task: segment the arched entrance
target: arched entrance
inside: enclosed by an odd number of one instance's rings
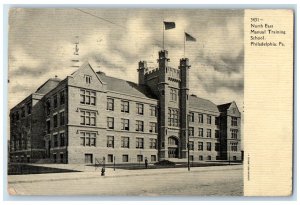
[[[168,138],[168,158],[179,158],[179,143],[177,138],[173,136],[172,136]]]

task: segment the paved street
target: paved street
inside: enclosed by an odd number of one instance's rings
[[[107,169],[106,177],[101,177],[98,171],[94,172],[67,173],[61,174],[43,174],[23,176],[8,176],[8,182],[9,191],[11,194],[26,195],[124,195],[132,195],[155,196],[166,195],[243,195],[243,173],[241,164],[234,166],[206,167],[193,168],[189,173],[185,168],[171,169],[139,170],[132,171],[130,170],[117,170]]]

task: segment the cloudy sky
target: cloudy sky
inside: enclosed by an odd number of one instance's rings
[[[72,65],[75,37],[79,38],[79,55],[81,62],[89,61],[96,71],[100,70],[111,76],[123,78],[137,83],[137,65],[139,60],[147,60],[150,67],[157,67],[156,60],[159,52],[162,48],[163,21],[173,21],[177,24],[175,29],[165,31],[165,49],[169,50],[170,66],[177,68],[179,64],[179,59],[183,57],[184,30],[196,38],[198,42],[187,42],[185,56],[189,58],[192,66],[190,70],[190,93],[200,97],[209,99],[215,103],[219,104],[236,101],[241,111],[243,110],[244,72],[243,66],[244,62],[243,35],[243,10],[170,10],[150,9],[144,10],[118,9],[110,10],[83,8],[79,9],[68,9],[16,9],[10,11],[9,24],[9,76],[10,108],[15,105],[35,90],[49,78],[56,75],[62,79],[71,74],[75,69]]]

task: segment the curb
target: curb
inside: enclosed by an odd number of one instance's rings
[[[154,173],[150,173],[132,174],[119,175],[105,176],[101,176],[101,175],[100,171],[98,176],[84,177],[73,177],[69,178],[49,179],[40,179],[27,181],[27,180],[14,181],[10,182],[8,180],[8,184],[26,183],[41,182],[46,181],[50,181],[75,180],[85,179],[104,178],[118,178],[134,176],[150,176],[156,174]],[[188,172],[185,170],[179,170],[181,171],[172,172],[168,172],[158,173],[162,175],[169,174],[183,173],[200,172],[219,171],[225,171],[223,170],[195,170]],[[234,168],[232,169],[227,169],[230,170],[238,170],[243,168]]]

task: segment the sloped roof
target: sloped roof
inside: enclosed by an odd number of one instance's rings
[[[97,72],[97,73],[101,80],[103,80],[106,84],[107,82],[107,90],[117,92],[126,94],[139,97],[144,97],[148,98],[157,99],[156,97],[147,86],[141,85],[128,81],[127,81],[113,77],[111,77],[104,74],[106,73],[101,72]]]
[[[36,90],[36,93],[42,94],[46,94],[47,93],[53,89],[59,84],[61,80],[58,78],[51,78],[49,79]]]
[[[230,107],[232,103],[230,102],[231,103],[222,104],[217,106],[220,112],[222,112],[227,111],[229,107]]]
[[[199,109],[206,110],[214,112],[219,112],[218,107],[217,109],[217,105],[216,105],[212,102],[211,101],[206,99],[200,98],[194,95],[190,95],[189,98],[190,99],[189,102],[189,106],[193,108],[197,108]]]

